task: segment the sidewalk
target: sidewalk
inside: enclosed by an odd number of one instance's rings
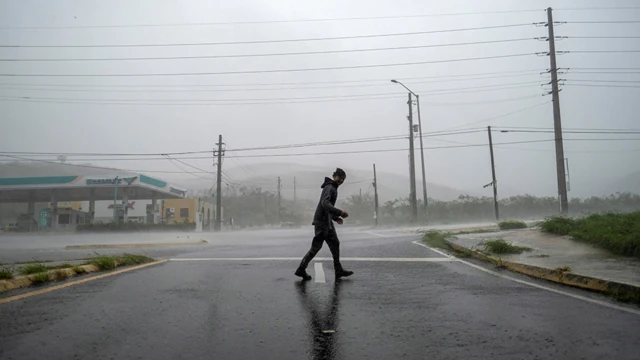
[[[460,235],[447,239],[451,243],[472,250],[484,250],[483,241],[500,238],[515,245],[534,249],[518,254],[499,255],[500,259],[510,263],[527,265],[552,271],[567,266],[571,269],[568,273],[613,282],[631,285],[640,289],[640,259],[613,255],[606,251],[580,242],[574,241],[566,237],[544,234],[535,229],[526,229],[522,230]],[[492,254],[487,254],[494,259],[499,257]]]

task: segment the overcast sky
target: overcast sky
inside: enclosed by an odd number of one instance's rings
[[[421,97],[423,132],[482,128],[487,126],[553,128],[551,96],[541,96],[547,91],[549,59],[534,53],[548,51],[547,42],[533,39],[547,36],[547,27],[530,25],[505,28],[337,40],[198,46],[79,48],[0,48],[0,59],[61,59],[202,56],[310,52],[316,54],[202,59],[78,61],[1,61],[0,94],[0,151],[120,153],[159,153],[210,150],[221,133],[229,149],[286,144],[400,135],[408,133],[406,91],[388,79],[400,78]],[[559,51],[640,50],[640,39],[625,37],[640,35],[640,23],[570,23],[574,22],[640,20],[640,10],[560,10],[566,8],[604,6],[602,1],[323,1],[250,1],[4,1],[0,3],[0,45],[133,45],[238,42],[418,32],[546,22],[545,6],[555,7],[554,20],[569,23],[556,26],[556,35],[570,37],[556,43]],[[639,53],[571,53],[558,56],[558,67],[572,69],[559,77],[567,80],[561,93],[562,121],[565,129],[588,128],[623,129],[638,128],[640,82]],[[488,146],[433,149],[428,148],[487,143],[487,131],[425,138],[428,181],[462,189],[480,189],[491,180]],[[638,141],[566,141],[564,151],[570,162],[572,195],[584,195],[597,184],[640,170]],[[547,142],[495,146],[498,182],[524,193],[555,196],[556,192],[554,144]],[[243,165],[275,162],[366,170],[375,162],[380,172],[408,173],[407,151],[276,158],[242,158]],[[407,148],[407,140],[401,140],[265,151],[261,154],[350,151]],[[97,165],[149,171],[181,171],[167,160],[143,161],[90,161]],[[518,10],[536,8],[540,11],[456,16],[429,16],[363,20],[276,22],[287,20],[419,15]],[[553,139],[553,133],[496,133],[494,143]],[[498,40],[507,42],[362,52],[320,53],[326,51],[486,42]],[[436,63],[332,70],[255,73],[242,72],[407,63]],[[566,139],[635,138],[639,135],[565,134]],[[175,74],[170,76],[8,76],[13,74],[68,75]],[[212,159],[191,159],[183,161],[206,170],[213,170]],[[635,1],[609,1],[606,6],[635,6]],[[498,56],[510,57],[464,61],[445,61]],[[611,36],[615,39],[585,39],[572,37]],[[188,175],[164,174],[162,178],[188,178]],[[619,68],[636,68],[622,73],[605,73]],[[256,155],[260,152],[236,152],[227,155]],[[191,24],[187,26],[117,26]],[[230,167],[237,165],[237,159],[224,163]],[[236,74],[183,75],[232,72]],[[377,94],[377,98],[355,96]]]

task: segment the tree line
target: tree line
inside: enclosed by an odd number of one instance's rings
[[[240,187],[226,190],[223,193],[224,218],[233,217],[235,226],[250,227],[286,223],[298,225],[310,225],[317,202],[300,198],[297,202],[287,199],[281,199],[279,210],[277,194],[253,187]],[[461,194],[457,199],[449,201],[429,199],[428,206],[428,222],[442,224],[487,221],[495,220],[492,197],[477,197]],[[559,203],[556,197],[540,197],[529,195],[518,195],[499,200],[500,215],[502,219],[536,220],[559,214]],[[570,199],[570,210],[572,216],[604,212],[627,212],[640,209],[640,195],[629,193],[617,193],[608,196]],[[360,195],[356,193],[343,200],[339,200],[337,206],[350,214],[348,224],[374,225],[374,199],[370,193]],[[379,204],[379,221],[381,225],[399,225],[408,223],[410,216],[409,198],[398,198]],[[419,223],[426,223],[426,217],[422,208],[422,201],[419,200]]]

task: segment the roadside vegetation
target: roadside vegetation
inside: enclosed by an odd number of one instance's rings
[[[510,220],[512,221],[503,221],[498,223],[498,226],[500,230],[523,229],[527,228],[527,224],[525,222],[521,221],[516,221]]]
[[[530,251],[533,249],[526,247],[522,247],[513,245],[507,242],[503,239],[496,239],[492,240],[488,240],[483,243],[486,251],[496,254],[520,254],[526,251]]]
[[[155,260],[151,258],[143,255],[139,255],[126,253],[125,254],[116,256],[112,256],[100,255],[90,259],[89,264],[95,265],[97,267],[101,270],[111,270],[119,266],[126,266],[137,265],[147,263],[154,261]]]
[[[575,240],[594,245],[610,251],[615,254],[625,256],[640,257],[640,211],[636,211],[629,213],[613,213],[595,214],[580,218],[554,217],[548,218],[539,224],[540,229],[544,232],[560,235],[566,235],[570,236]]]
[[[423,236],[423,242],[427,245],[431,247],[442,249],[450,250],[451,249],[444,240],[448,237],[452,236],[452,233],[448,232],[443,232],[435,230],[431,230],[426,232]]]
[[[0,280],[9,280],[13,278],[13,272],[10,268],[6,267],[2,267],[1,269],[0,267]]]
[[[59,280],[64,280],[70,277],[71,275],[65,270],[67,269],[56,269],[58,270],[54,270],[53,273],[55,277],[56,280],[61,281]]]
[[[192,222],[185,221],[183,222],[171,223],[167,224],[163,223],[155,224],[149,224],[136,222],[116,223],[118,224],[110,223],[95,223],[79,224],[76,229],[77,232],[145,232],[166,231],[170,232],[175,231],[191,231],[195,230],[196,224]]]
[[[19,269],[20,274],[25,275],[27,275],[39,273],[46,272],[49,270],[47,266],[42,263],[31,263],[33,264],[28,264],[24,266]]]
[[[571,270],[572,270],[570,266],[564,265],[566,266],[556,268],[555,271],[559,273],[571,272]]]
[[[79,266],[77,265],[70,268],[78,275],[84,274],[88,271],[81,266]]]
[[[51,277],[48,271],[44,272],[41,272],[34,275],[31,279],[33,285],[38,285],[46,283],[50,281],[51,281]]]

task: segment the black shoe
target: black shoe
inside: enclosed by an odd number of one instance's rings
[[[336,270],[335,275],[335,277],[337,280],[342,278],[343,277],[348,277],[354,274],[354,272],[352,271],[348,271],[343,269],[341,270]]]
[[[300,277],[305,281],[313,280],[312,279],[312,277],[307,273],[305,269],[299,268],[298,268],[295,273],[296,276]]]

